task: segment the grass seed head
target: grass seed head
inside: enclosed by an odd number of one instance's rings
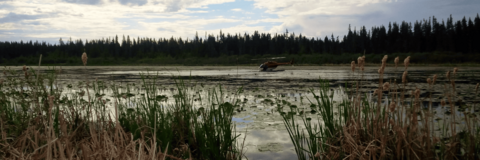
[[[450,79],[450,71],[447,71],[446,76],[447,79]]]
[[[415,91],[414,96],[415,94],[415,99],[418,100],[419,100],[420,92],[421,91],[417,88]]]
[[[382,68],[385,68],[386,67],[386,63],[388,58],[388,55],[384,55],[384,57],[382,59]]]
[[[456,66],[453,71],[454,76],[455,76],[458,70],[458,68]]]
[[[397,68],[399,61],[399,57],[398,56],[394,59],[395,67],[396,68]]]
[[[408,56],[404,61],[405,69],[407,69],[410,62],[410,56]]]
[[[84,65],[85,66],[86,66],[88,58],[86,52],[84,52],[81,57],[82,61]]]
[[[22,69],[25,73],[27,70],[26,65],[24,65]]]
[[[437,77],[436,73],[433,77],[433,82],[431,83],[435,84]]]
[[[432,84],[432,80],[429,78],[427,78],[427,82],[430,86]]]
[[[445,106],[446,104],[445,100],[442,99],[441,102],[441,106]]]
[[[396,105],[394,102],[392,102],[389,107],[390,111],[393,112],[395,111]]]
[[[389,82],[385,82],[383,85],[383,90],[388,90],[390,85]]]
[[[315,158],[319,159],[320,157],[320,153],[317,151],[316,155],[315,153]]]
[[[351,64],[351,69],[353,73],[355,70],[355,61],[352,61]]]
[[[406,83],[406,78],[408,71],[404,71],[404,72],[402,76],[402,83]]]
[[[382,67],[378,69],[378,74],[383,75],[384,71],[384,68]]]

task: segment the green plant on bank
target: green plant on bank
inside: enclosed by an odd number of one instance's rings
[[[321,81],[318,95],[311,90],[316,100],[316,104],[312,103],[312,107],[316,108],[320,116],[316,123],[312,123],[312,119],[304,115],[300,117],[303,123],[296,122],[294,117],[280,110],[286,128],[294,145],[298,159],[480,159],[480,128],[476,116],[473,112],[474,106],[465,106],[464,117],[455,117],[456,99],[457,91],[455,85],[455,79],[458,69],[454,68],[453,72],[448,71],[445,77],[444,96],[440,104],[444,110],[452,113],[443,117],[443,122],[433,122],[434,114],[432,108],[431,88],[435,85],[437,75],[427,79],[428,87],[427,91],[428,97],[421,97],[419,88],[413,88],[408,85],[407,71],[410,60],[410,56],[404,60],[405,68],[401,83],[397,84],[395,79],[390,87],[391,82],[383,82],[383,76],[388,56],[384,56],[381,66],[378,71],[379,75],[379,86],[373,93],[373,98],[368,98],[368,93],[361,93],[360,89],[363,77],[365,57],[358,57],[358,66],[352,61],[352,73],[357,68],[359,78],[348,92],[350,98],[344,98],[339,105],[333,105],[333,92],[329,91],[328,81]],[[461,130],[454,124],[458,123],[467,125]],[[394,61],[396,69],[399,61],[398,56]],[[422,106],[424,100],[430,101],[428,105]],[[475,89],[475,97],[477,96],[479,84]],[[441,133],[435,133],[438,129]],[[405,97],[410,94],[410,98]]]
[[[174,102],[170,103],[165,102],[166,98],[159,95],[155,76],[149,75],[143,75],[141,85],[124,87],[98,80],[92,81],[87,79],[76,86],[69,84],[65,87],[61,87],[57,81],[62,69],[48,69],[42,73],[31,68],[24,67],[22,72],[5,68],[0,83],[0,159],[176,159],[241,159],[244,155],[232,122],[232,116],[236,103],[232,104],[222,98],[222,86],[210,90],[207,98],[208,102],[202,102],[205,106],[197,109],[194,104],[192,91],[197,90],[196,86],[179,79],[176,83]],[[114,97],[106,97],[107,93],[114,93]]]

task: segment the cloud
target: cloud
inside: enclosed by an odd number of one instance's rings
[[[304,35],[315,37],[322,37],[326,36],[330,37],[332,33],[336,36],[342,37],[347,33],[348,25],[352,24],[352,31],[356,25],[357,30],[362,26],[366,26],[367,30],[374,26],[386,25],[390,22],[394,22],[401,23],[402,21],[413,22],[417,20],[428,19],[428,17],[435,16],[439,19],[449,17],[447,16],[454,13],[454,19],[459,19],[455,15],[468,16],[472,17],[476,15],[476,8],[480,7],[480,1],[475,1],[461,0],[457,1],[443,0],[382,0],[300,0],[296,1],[284,0],[254,0],[254,4],[255,8],[264,9],[266,13],[275,14],[282,23],[271,28],[269,32],[284,32],[287,28],[290,32],[301,33]]]
[[[246,1],[224,0],[76,0],[44,0],[40,1],[22,0],[9,1],[0,0],[0,41],[9,40],[51,39],[54,44],[61,37],[65,38],[100,39],[104,37],[126,34],[135,37],[193,37],[197,31],[201,33],[205,32],[217,34],[221,29],[223,33],[253,33],[254,31],[274,33],[284,33],[287,28],[292,33],[313,37],[338,36],[342,37],[347,33],[348,25],[358,28],[365,25],[368,31],[372,26],[386,25],[390,22],[414,22],[435,15],[440,21],[452,14],[455,21],[465,16],[474,18],[480,5],[480,1],[464,0],[453,1],[449,0],[304,0],[256,0]]]
[[[119,0],[117,1],[124,5],[136,5],[141,6],[147,4],[148,1],[146,0]]]
[[[68,3],[82,4],[95,5],[101,4],[104,2],[101,0],[61,0]]]
[[[0,22],[4,23],[13,22],[19,22],[25,20],[32,20],[42,17],[39,15],[30,15],[22,14],[18,14],[11,12],[4,17],[0,18]]]

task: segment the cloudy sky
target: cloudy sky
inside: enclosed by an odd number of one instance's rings
[[[348,25],[355,27],[366,26],[368,30],[373,26],[388,25],[389,22],[413,22],[434,16],[441,21],[447,19],[451,13],[455,21],[467,16],[473,18],[480,12],[480,0],[0,0],[0,41],[27,41],[31,40],[46,41],[50,43],[57,43],[59,39],[98,39],[109,37],[120,36],[162,38],[176,37],[191,38],[198,32],[199,36],[204,36],[205,32],[217,35],[221,29],[223,33],[252,33],[256,31],[267,33],[284,33],[287,28],[290,33],[300,34],[311,37],[324,37],[333,34],[341,37],[347,33]]]

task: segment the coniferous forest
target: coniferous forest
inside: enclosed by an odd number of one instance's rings
[[[60,39],[57,44],[49,44],[45,42],[31,41],[0,42],[0,63],[6,65],[10,64],[15,65],[25,64],[29,65],[38,64],[39,55],[42,54],[42,64],[69,65],[81,65],[79,58],[84,51],[88,54],[90,65],[221,65],[256,64],[270,57],[278,57],[295,58],[297,64],[316,65],[346,63],[356,59],[360,55],[367,54],[374,63],[377,58],[379,63],[384,54],[403,57],[412,56],[412,63],[475,63],[480,62],[480,18],[478,14],[475,18],[465,18],[454,22],[452,15],[445,21],[433,17],[413,22],[395,22],[370,28],[345,26],[349,31],[345,36],[332,35],[321,38],[312,38],[295,33],[286,32],[282,34],[274,34],[254,32],[253,34],[225,34],[220,31],[218,35],[210,34],[201,35],[197,33],[193,39],[171,38],[132,37],[128,36],[87,40]],[[251,59],[261,59],[256,61]]]

